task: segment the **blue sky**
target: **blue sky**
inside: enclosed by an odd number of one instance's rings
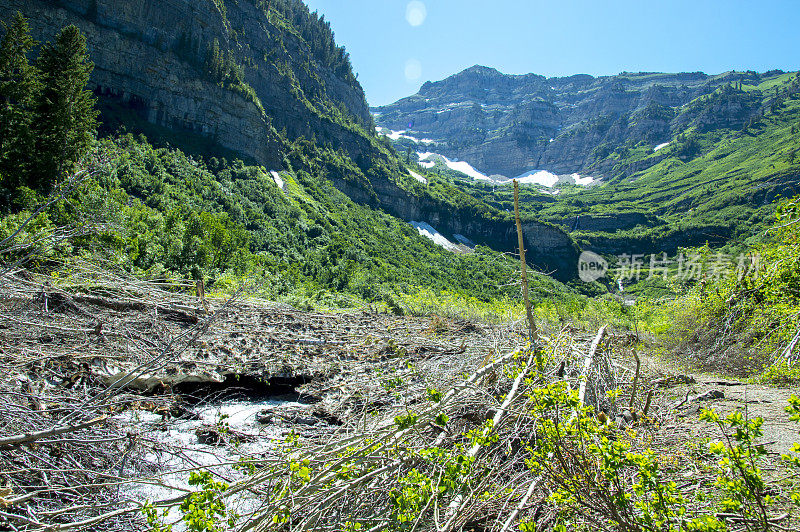
[[[478,63],[507,73],[535,73],[552,76],[586,73],[596,75],[616,74],[622,71],[702,71],[713,74],[729,70],[800,70],[800,0],[526,0],[305,0],[310,9],[319,11],[332,24],[338,43],[347,47],[370,105],[382,105],[415,93],[426,80],[439,80]]]

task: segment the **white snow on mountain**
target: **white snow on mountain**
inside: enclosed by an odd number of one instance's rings
[[[434,166],[437,161],[443,162],[448,167],[453,170],[460,172],[474,179],[479,180],[492,181],[492,179],[477,170],[468,163],[463,161],[452,160],[440,154],[429,152],[418,152],[419,161],[423,167],[430,168]]]
[[[464,161],[454,161],[443,157],[446,165],[453,170],[463,173],[477,180],[490,180],[490,178],[477,170],[468,163]]]
[[[459,246],[449,240],[430,225],[424,222],[410,221],[410,225],[417,229],[420,235],[432,240],[436,244],[450,251],[456,252],[462,250]]]
[[[438,163],[444,164],[449,168],[471,177],[476,180],[487,181],[495,185],[508,185],[515,179],[522,185],[535,185],[546,188],[551,189],[560,183],[574,184],[587,187],[596,184],[599,180],[591,176],[583,176],[577,173],[566,175],[557,175],[549,171],[538,169],[529,171],[514,178],[508,178],[501,175],[488,176],[479,171],[465,161],[452,160],[440,154],[431,152],[417,152],[420,166],[428,169],[432,168]]]
[[[396,141],[402,138],[410,140],[417,144],[423,144],[427,145],[434,144],[436,141],[427,138],[419,139],[415,137],[405,134],[408,132],[406,130],[398,131],[390,130],[386,128],[378,127],[377,126],[376,130],[379,134],[387,137],[392,140]]]
[[[270,173],[274,180],[276,185],[282,190],[284,189],[284,182],[280,175],[277,171],[271,171]]]
[[[426,184],[428,183],[428,180],[424,177],[418,173],[414,172],[413,170],[409,170],[410,175],[415,178],[415,179],[421,183]]]
[[[570,177],[573,179],[576,185],[585,186],[590,186],[594,182],[594,178],[590,176],[582,176],[576,173],[572,173]]]
[[[669,146],[670,142],[665,142],[667,143],[658,144],[660,145],[655,146],[653,151],[655,152],[660,150],[668,146]]]
[[[538,184],[551,189],[559,180],[558,176],[547,171],[543,170],[535,170],[522,174],[515,178],[521,184]]]

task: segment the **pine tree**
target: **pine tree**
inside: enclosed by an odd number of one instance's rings
[[[28,55],[36,43],[31,37],[26,19],[18,12],[8,26],[4,22],[5,34],[0,45],[0,183],[6,195],[25,181],[25,177],[30,168],[30,156],[33,150],[33,138],[31,127],[33,122],[36,97],[39,89],[39,72],[29,63]]]
[[[86,47],[86,40],[75,25],[64,27],[53,42],[44,46],[37,61],[37,65],[42,75],[42,89],[37,108],[36,170],[32,176],[31,186],[46,191],[89,151],[97,124],[98,113],[94,108],[95,99],[86,87],[94,65],[89,59]]]

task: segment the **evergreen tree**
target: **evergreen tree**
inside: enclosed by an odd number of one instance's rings
[[[36,169],[31,178],[31,186],[46,191],[53,183],[61,178],[89,150],[97,124],[98,112],[94,109],[95,100],[91,92],[85,89],[94,66],[89,59],[86,47],[86,40],[75,25],[64,27],[53,42],[44,46],[37,61],[37,65],[42,76],[42,88],[37,108],[36,147]]]
[[[5,34],[0,45],[0,183],[6,195],[4,202],[8,201],[7,195],[25,181],[25,175],[29,170],[34,138],[31,131],[33,120],[36,97],[39,87],[39,73],[29,62],[28,55],[36,43],[31,37],[26,19],[18,12],[8,26],[4,22]]]

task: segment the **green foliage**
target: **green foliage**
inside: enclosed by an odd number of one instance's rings
[[[200,471],[190,473],[189,485],[201,488],[199,490],[191,493],[183,502],[180,507],[188,530],[192,532],[221,532],[227,528],[233,528],[238,517],[233,513],[227,511],[223,496],[228,487],[226,483],[215,480],[211,473],[207,471]]]
[[[790,420],[800,424],[800,397],[794,394],[793,393],[789,401],[789,406],[786,407],[786,412],[790,414]],[[800,443],[795,443],[791,449],[794,454],[786,454],[781,458],[791,466],[798,471],[800,471]],[[800,507],[800,487],[796,487],[791,493],[790,496],[791,501],[797,506]]]
[[[236,513],[227,509],[224,499],[224,495],[228,488],[228,483],[216,480],[211,472],[204,470],[190,472],[189,485],[198,488],[185,497],[179,508],[187,531],[192,532],[221,532],[234,528],[239,517]],[[143,512],[149,527],[147,532],[171,532],[173,526],[163,524],[169,513],[166,509],[160,516],[154,506],[149,503],[144,505]]]
[[[618,437],[610,426],[599,420],[590,409],[582,406],[578,400],[577,391],[567,391],[563,382],[530,391],[529,395],[538,420],[536,446],[528,449],[530,456],[526,464],[541,477],[551,490],[550,501],[559,511],[559,524],[568,527],[580,516],[599,530],[675,531],[686,530],[723,530],[722,524],[715,519],[705,523],[705,518],[688,516],[688,502],[682,495],[675,482],[665,477],[656,454],[650,449],[637,449],[637,439]]]
[[[767,510],[775,501],[768,491],[759,463],[767,454],[763,445],[759,445],[757,441],[763,434],[761,429],[763,418],[746,419],[739,410],[722,419],[713,409],[703,409],[699,419],[717,424],[725,437],[725,443],[718,441],[710,444],[709,450],[720,458],[718,465],[720,471],[715,483],[725,498],[719,502],[720,509],[725,512],[734,512],[741,516],[757,530],[767,530],[770,526]]]
[[[91,92],[85,89],[94,66],[90,60],[86,48],[86,39],[75,26],[68,26],[57,35],[55,41],[44,46],[37,61],[37,68],[42,74],[41,81],[42,89],[37,110],[35,162],[35,170],[32,174],[32,184],[46,191],[55,182],[60,180],[89,150],[97,125],[98,112],[94,108],[95,101]]]
[[[19,13],[6,29],[0,48],[0,184],[3,190],[5,208],[9,207],[11,197],[21,185],[46,193],[65,176],[90,149],[97,125],[97,112],[94,108],[95,99],[86,88],[93,66],[88,57],[85,38],[75,26],[65,27],[56,37],[54,42],[45,44],[33,66],[29,62],[29,56],[35,43],[30,37],[27,22]]]
[[[674,324],[667,334],[680,344],[691,345],[697,350],[710,351],[716,358],[705,363],[727,371],[750,375],[766,369],[760,380],[766,382],[789,383],[796,379],[797,370],[796,355],[787,351],[799,330],[800,322],[800,225],[796,222],[798,199],[782,202],[777,209],[777,218],[765,241],[753,245],[747,255],[746,269],[720,278],[704,280],[691,288],[668,309]]]
[[[771,528],[769,512],[780,504],[774,488],[765,479],[759,465],[767,454],[760,441],[763,418],[748,419],[737,411],[723,419],[713,410],[703,410],[701,419],[718,425],[724,437],[724,442],[712,442],[708,449],[719,458],[714,492],[704,487],[697,488],[694,501],[684,496],[661,465],[657,454],[645,445],[635,432],[629,429],[625,434],[600,420],[578,402],[577,392],[567,390],[562,382],[529,391],[535,414],[538,418],[536,444],[529,448],[528,466],[541,476],[551,490],[550,501],[558,511],[559,525],[567,528],[579,520],[601,530],[662,531],[721,531],[727,529],[724,521],[696,504],[711,501],[718,510],[746,523],[748,530],[767,530]],[[800,398],[793,396],[787,409],[795,421],[800,420]],[[532,530],[532,523],[522,521],[520,530]],[[800,465],[796,457],[787,456],[785,460],[796,466]],[[800,502],[800,494],[793,493],[792,499]]]
[[[327,68],[331,69],[339,78],[354,85],[356,84],[356,77],[353,73],[349,55],[344,48],[336,45],[334,35],[329,22],[316,12],[310,12],[307,6],[300,0],[256,0],[255,3],[265,9],[269,6],[274,14],[278,15],[285,21],[292,24],[299,34],[307,44],[314,58]]]
[[[417,419],[417,415],[410,413],[409,414],[396,416],[394,420],[399,430],[404,430],[411,427],[416,423]]]
[[[40,77],[36,68],[29,63],[29,55],[36,43],[30,36],[28,24],[22,15],[18,12],[10,24],[2,23],[5,33],[0,44],[0,186],[7,191],[13,191],[23,183],[23,177],[30,169],[30,155],[33,151],[35,137],[33,133],[36,100],[39,89]],[[1,203],[7,207],[10,199],[6,196]]]

